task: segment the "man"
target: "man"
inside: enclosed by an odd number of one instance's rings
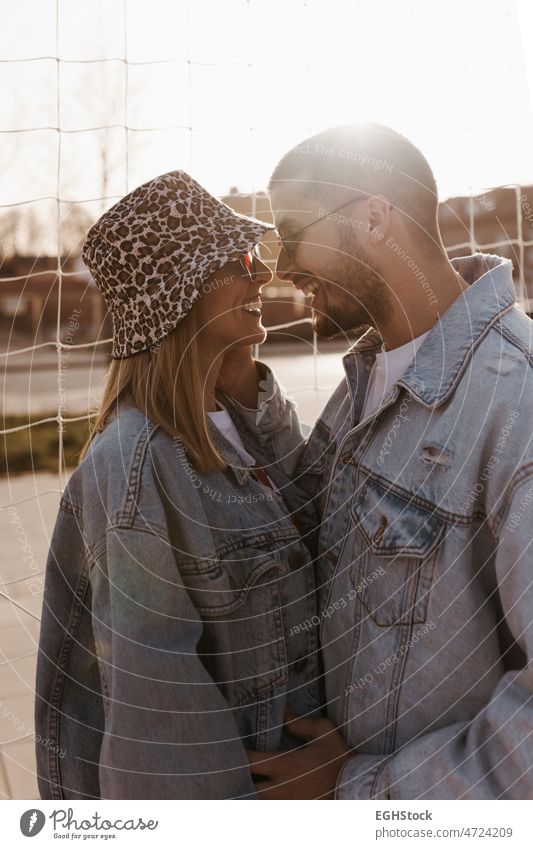
[[[533,669],[533,568],[532,323],[516,304],[510,261],[482,254],[449,261],[439,232],[437,191],[432,171],[418,148],[387,127],[367,125],[327,130],[292,149],[275,169],[268,189],[281,246],[276,274],[312,297],[314,327],[320,336],[329,337],[368,326],[343,360],[345,375],[304,445],[292,404],[275,384],[257,409],[257,374],[251,358],[237,370],[228,362],[224,378],[233,395],[232,410],[253,428],[265,462],[280,463],[308,499],[294,508],[302,527],[311,533],[314,511],[320,523],[317,570],[327,720],[287,718],[289,729],[309,742],[290,754],[249,753],[253,771],[264,778],[256,789],[261,798],[415,799],[422,798],[531,798],[533,794]]]

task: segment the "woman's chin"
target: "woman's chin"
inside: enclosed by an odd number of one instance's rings
[[[251,328],[243,329],[241,334],[237,337],[235,337],[230,347],[235,348],[243,346],[258,345],[263,343],[267,336],[267,331],[260,322],[260,318],[255,329]]]
[[[251,344],[256,345],[261,344],[265,341],[267,336],[267,332],[265,328],[261,325],[256,334],[251,333],[247,338],[246,344]]]

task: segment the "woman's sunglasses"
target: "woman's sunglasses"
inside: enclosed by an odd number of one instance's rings
[[[255,249],[243,255],[239,259],[242,269],[249,278],[251,283],[255,283],[257,279],[258,271],[255,261],[258,256]]]

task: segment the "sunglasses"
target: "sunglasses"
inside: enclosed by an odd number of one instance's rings
[[[239,259],[240,264],[246,276],[248,276],[251,283],[256,283],[258,272],[255,261],[258,257],[257,250],[255,247],[253,250],[241,256]]]
[[[369,198],[367,193],[359,193],[361,196],[353,196],[347,201],[330,211],[322,214],[319,218],[313,220],[293,233],[290,239],[284,238],[278,230],[276,231],[278,236],[278,245],[283,248],[290,260],[294,259],[298,246],[300,242],[302,233],[314,225],[330,217],[354,202]]]

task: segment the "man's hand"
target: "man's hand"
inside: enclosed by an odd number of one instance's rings
[[[253,775],[267,776],[267,780],[255,782],[255,790],[259,799],[333,799],[338,774],[346,759],[353,753],[331,722],[326,719],[313,719],[309,718],[289,719],[286,714],[286,727],[293,735],[309,740],[308,744],[300,748],[281,753],[277,752],[267,752],[247,751]]]
[[[228,350],[224,356],[217,380],[217,388],[225,394],[234,398],[245,407],[252,409],[257,407],[259,383],[261,378],[252,354],[253,346],[244,346]]]

